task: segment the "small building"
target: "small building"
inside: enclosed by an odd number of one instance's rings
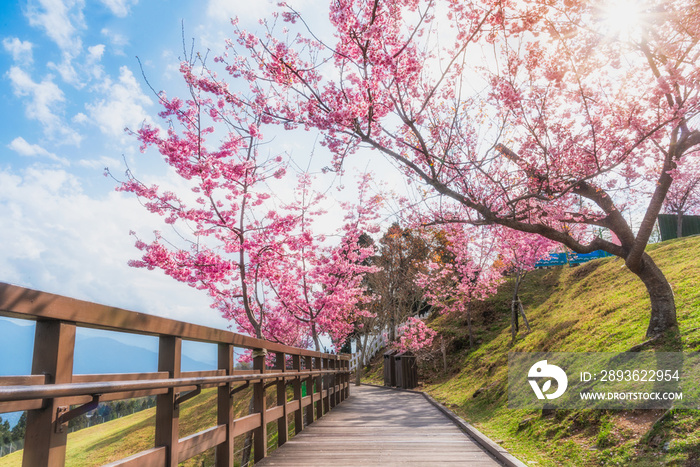
[[[658,214],[658,223],[662,241],[678,238],[677,232],[678,216],[674,214]],[[685,237],[700,234],[700,216],[688,215],[682,215],[682,228],[681,237]]]

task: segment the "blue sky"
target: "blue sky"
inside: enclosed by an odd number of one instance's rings
[[[141,175],[168,176],[158,157],[145,158],[138,152],[138,142],[122,130],[126,127],[136,128],[159,112],[156,101],[142,76],[136,56],[140,58],[152,87],[174,93],[182,90],[177,70],[182,52],[182,23],[188,43],[195,38],[197,49],[220,52],[231,27],[228,19],[238,14],[244,24],[256,25],[256,18],[267,15],[274,5],[270,1],[211,0],[204,2],[153,0],[104,0],[87,2],[80,0],[33,0],[4,3],[0,13],[0,97],[5,105],[0,120],[0,281],[32,288],[217,327],[229,324],[212,311],[204,295],[156,272],[128,268],[127,261],[137,256],[129,230],[145,234],[162,227],[160,220],[147,214],[131,196],[114,192],[114,181],[103,176],[105,166],[118,175],[124,171],[123,157]]]
[[[72,297],[216,327],[225,327],[229,324],[208,307],[207,297],[157,272],[128,268],[127,261],[138,256],[128,231],[133,230],[146,239],[153,230],[164,228],[160,219],[147,213],[131,195],[114,192],[115,182],[103,176],[105,166],[118,175],[124,172],[124,159],[135,172],[152,182],[175,183],[157,154],[141,155],[138,142],[123,131],[125,127],[135,128],[155,118],[160,108],[142,75],[137,56],[152,87],[172,95],[184,92],[178,70],[183,47],[182,26],[188,47],[194,38],[196,50],[219,54],[231,32],[230,17],[237,16],[244,27],[254,30],[258,27],[257,19],[268,16],[276,3],[265,0],[203,0],[199,1],[135,0],[34,0],[5,3],[0,11],[0,93],[5,109],[0,115],[0,281]],[[326,1],[298,0],[291,2],[315,27],[322,28],[327,16]],[[310,142],[286,137],[284,149],[307,155]],[[368,161],[359,157],[355,164],[362,169]]]

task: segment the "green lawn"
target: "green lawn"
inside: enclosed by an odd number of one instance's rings
[[[127,457],[154,446],[155,426],[155,407],[143,411],[69,434],[66,457],[66,466],[98,466]],[[216,425],[216,411],[217,389],[204,389],[200,395],[182,404],[180,412],[180,423],[179,430],[181,438]],[[196,467],[214,465],[214,450],[210,450],[181,464],[185,466]],[[234,400],[236,413],[240,416],[247,413],[251,391],[247,390],[237,394]],[[0,458],[0,467],[21,466],[22,450]],[[236,439],[236,450],[242,447],[242,436]],[[269,436],[275,439],[274,428]]]
[[[535,271],[528,275],[520,295],[533,330],[527,336],[522,330],[515,343],[511,343],[509,321],[510,283],[503,285],[498,294],[479,307],[476,313],[486,317],[476,333],[478,345],[469,349],[463,317],[437,317],[430,325],[452,339],[448,376],[431,366],[422,367],[427,391],[527,463],[544,466],[580,465],[700,465],[700,417],[698,411],[674,411],[650,432],[651,425],[664,413],[659,411],[558,411],[545,417],[538,412],[506,409],[507,352],[548,351],[572,352],[625,351],[644,341],[650,306],[643,284],[625,268],[621,259],[605,258],[573,268],[567,267]],[[674,291],[681,334],[680,342],[672,338],[653,345],[656,349],[670,351],[699,351],[700,345],[700,236],[651,245],[648,250],[670,282]],[[372,380],[381,380],[381,367],[372,370]]]

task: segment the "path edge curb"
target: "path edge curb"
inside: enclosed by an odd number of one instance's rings
[[[391,390],[409,392],[423,395],[425,399],[442,412],[464,432],[474,439],[477,443],[507,467],[528,467],[527,465],[512,455],[504,448],[493,441],[459,416],[436,400],[430,395],[423,391],[396,388],[383,386],[362,382],[361,385],[369,386]]]

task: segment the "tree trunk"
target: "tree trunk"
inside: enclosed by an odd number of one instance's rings
[[[642,257],[640,268],[630,268],[642,281],[645,285],[649,295],[651,303],[651,314],[646,336],[649,338],[657,337],[670,330],[678,331],[675,302],[673,291],[663,273],[654,262],[650,256],[644,253]]]
[[[447,354],[445,342],[443,336],[441,336],[441,348],[443,363],[443,369],[445,376],[447,373]]]
[[[516,272],[513,294],[511,305],[511,336],[513,343],[519,330],[519,318],[518,316],[519,310],[517,305],[519,288],[521,281],[521,274],[519,268]]]
[[[472,329],[471,308],[471,301],[469,301],[467,305],[467,312],[468,326],[469,342],[470,348],[473,348],[473,336]]]
[[[677,215],[677,233],[676,231],[677,238],[681,238],[682,236],[682,221],[683,217],[681,212],[678,212]]]
[[[357,338],[356,350],[358,354],[358,359],[355,371],[356,371],[356,378],[355,382],[356,386],[361,386],[361,377],[364,361],[365,348],[362,344],[362,339],[360,335],[358,335]]]
[[[311,327],[312,336],[314,343],[316,352],[320,352],[321,350],[320,342],[319,338],[315,323],[312,322]]]
[[[528,321],[524,311],[524,308],[521,301],[518,296],[518,307],[524,323],[527,329],[527,332],[530,333],[531,329]]]
[[[396,333],[395,322],[394,311],[392,311],[391,320],[390,318],[389,325],[389,343],[395,342],[396,338]]]

